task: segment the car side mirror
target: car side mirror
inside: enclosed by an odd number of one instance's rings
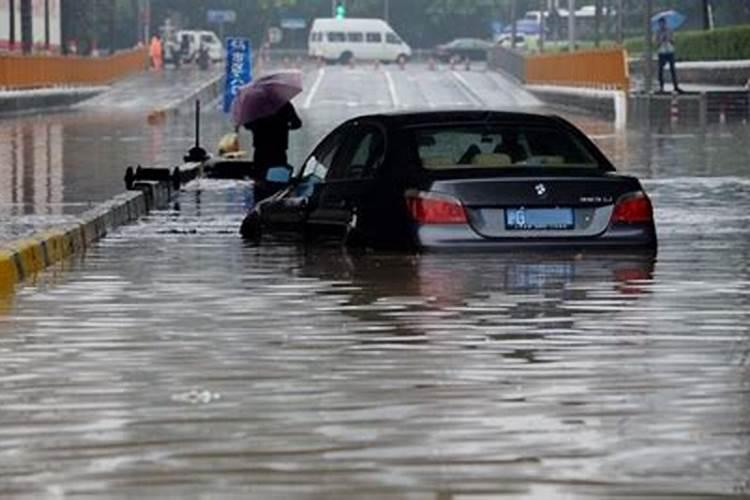
[[[268,169],[265,179],[267,182],[283,184],[289,184],[292,174],[292,168],[288,166],[280,166],[274,167]]]

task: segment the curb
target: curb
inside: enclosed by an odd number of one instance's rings
[[[105,91],[109,87],[102,86],[98,87],[66,88],[23,92],[6,92],[0,93],[0,116],[4,117],[36,113],[40,111],[52,111],[66,108],[98,95]]]
[[[170,117],[179,116],[181,109],[196,99],[203,101],[211,101],[221,94],[223,86],[224,74],[219,73],[188,95],[174,100],[163,107],[154,109],[148,114],[147,121],[151,124],[159,123]]]
[[[171,196],[171,188],[169,182],[140,181],[134,184],[134,190],[119,195],[83,213],[77,222],[41,231],[29,237],[15,241],[0,247],[0,293],[11,292],[16,284],[38,273],[48,267],[71,256],[82,253],[111,230],[134,221],[153,210],[167,205]]]

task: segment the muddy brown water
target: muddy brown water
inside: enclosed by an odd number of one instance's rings
[[[81,257],[52,268],[0,300],[0,496],[37,498],[86,497],[401,498],[739,497],[750,493],[750,198],[745,127],[718,127],[702,131],[678,129],[618,132],[590,118],[575,117],[622,170],[640,175],[655,204],[660,246],[656,259],[628,255],[514,254],[419,255],[346,252],[336,248],[308,248],[295,242],[273,239],[258,247],[244,245],[235,233],[246,208],[253,203],[251,185],[229,181],[201,181],[188,186],[171,207],[115,232]],[[331,104],[302,112],[310,127],[290,155],[296,162],[327,128],[355,109]],[[189,124],[165,124],[160,147],[151,154],[135,147],[146,160],[163,160],[189,141]],[[66,155],[84,155],[94,131],[64,136]],[[132,124],[133,143],[150,146],[155,131]],[[206,135],[216,139],[225,129],[225,121],[208,113]],[[85,196],[85,180],[65,182],[64,196]],[[120,158],[99,168],[119,172]]]

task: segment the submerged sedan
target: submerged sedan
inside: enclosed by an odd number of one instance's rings
[[[394,113],[358,117],[341,124],[318,144],[295,177],[289,180],[287,172],[271,169],[268,178],[288,185],[253,208],[243,222],[241,232],[245,238],[257,240],[267,233],[294,233],[308,240],[334,240],[345,244],[378,248],[406,248],[419,250],[462,249],[542,248],[563,249],[608,248],[655,250],[657,242],[651,203],[637,178],[617,174],[612,164],[582,132],[560,117],[533,114],[471,110]]]

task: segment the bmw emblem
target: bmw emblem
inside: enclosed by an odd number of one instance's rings
[[[534,188],[537,195],[542,198],[546,196],[548,192],[547,187],[542,183],[538,183]]]

